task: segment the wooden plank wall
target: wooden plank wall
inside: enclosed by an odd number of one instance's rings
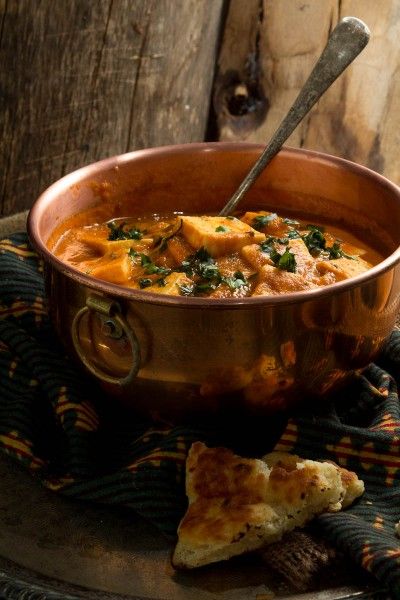
[[[78,167],[104,157],[143,147],[203,140],[206,130],[223,0],[40,0],[0,0],[0,215],[6,215],[29,207],[42,190],[62,175]]]
[[[380,172],[400,184],[400,162],[397,157],[400,137],[400,2],[396,0],[244,0],[231,0],[219,61],[214,96],[214,103],[220,140],[242,140],[266,142],[275,130],[302,86],[326,43],[329,33],[343,16],[355,16],[364,20],[371,30],[371,40],[366,48],[353,64],[330,89],[289,139],[288,145],[323,151],[353,160]]]
[[[340,79],[332,87],[290,138],[289,144],[328,152],[367,165],[400,183],[400,163],[397,158],[400,134],[400,0],[187,0],[40,0],[0,0],[0,215],[7,215],[29,207],[44,188],[67,172],[104,157],[138,148],[210,139],[267,141],[297,94],[326,42],[329,33],[342,16],[357,15],[369,25],[372,35],[369,45]],[[213,117],[207,125],[210,103],[213,108]],[[222,41],[219,54],[218,47],[222,27]]]

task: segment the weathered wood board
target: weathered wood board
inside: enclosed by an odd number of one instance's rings
[[[382,173],[400,184],[400,162],[397,157],[400,137],[400,2],[395,0],[238,0],[231,0],[220,53],[214,98],[220,140],[245,140],[266,143],[294,100],[326,43],[328,35],[338,21],[345,16],[355,16],[365,21],[371,31],[371,39],[367,47],[323,97],[288,140],[288,145],[320,150],[358,162]]]
[[[42,190],[65,173],[99,159],[138,148],[203,140],[206,131],[222,7],[222,0],[70,0],[0,0],[0,214],[5,215],[29,207]]]
[[[400,136],[400,45],[400,1],[392,0],[225,0],[66,0],[0,0],[0,215],[6,215],[28,208],[43,189],[67,172],[104,157],[139,148],[203,140],[206,134],[210,102],[212,95],[218,130],[208,129],[208,137],[224,140],[246,140],[266,142],[293,101],[325,44],[329,33],[340,18],[347,15],[359,16],[373,32],[369,45],[340,79],[331,88],[289,139],[288,144],[328,152],[367,165],[400,184],[400,166],[396,153]],[[212,85],[221,25],[224,29],[214,90]],[[228,7],[227,18],[223,24],[224,7]]]

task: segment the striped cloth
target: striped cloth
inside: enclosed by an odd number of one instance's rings
[[[392,334],[379,360],[380,366],[371,363],[325,411],[317,415],[307,414],[297,415],[290,419],[275,449],[295,453],[307,458],[329,459],[354,472],[365,482],[366,492],[355,504],[344,512],[324,514],[316,519],[316,524],[325,537],[389,587],[394,598],[400,598],[400,541],[396,535],[395,528],[400,519],[400,411],[396,380],[400,379],[400,331]]]
[[[27,468],[48,488],[70,497],[129,507],[154,524],[165,534],[173,536],[186,507],[184,488],[184,470],[186,454],[193,441],[201,440],[211,445],[227,445],[237,452],[246,453],[246,439],[229,428],[169,427],[137,420],[106,401],[100,389],[75,369],[53,331],[46,311],[41,261],[28,245],[26,234],[20,233],[0,241],[0,449]],[[323,515],[317,519],[317,525],[327,538],[388,586],[394,598],[400,598],[400,543],[395,534],[395,525],[400,518],[400,413],[396,382],[400,375],[400,332],[394,332],[376,364],[370,365],[328,406],[317,415],[302,412],[284,423],[275,449],[293,452],[308,458],[329,459],[356,472],[366,485],[366,493],[354,506],[341,513]],[[259,422],[259,453],[271,451],[271,435]]]

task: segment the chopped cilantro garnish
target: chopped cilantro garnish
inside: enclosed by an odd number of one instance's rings
[[[323,226],[319,226],[312,224],[307,224],[305,228],[312,231],[312,230],[316,230],[321,232],[324,233],[325,229]]]
[[[195,281],[189,293],[189,286],[180,286],[181,293],[185,295],[193,295],[205,293],[216,289],[222,282],[222,277],[219,271],[218,266],[205,248],[201,247],[196,253],[188,257],[181,264],[175,271],[186,273],[189,277],[194,277]]]
[[[318,254],[325,249],[326,245],[326,240],[324,236],[323,232],[320,227],[314,226],[306,226],[310,230],[309,233],[303,236],[303,240],[309,251],[313,255]]]
[[[277,268],[293,273],[297,272],[296,271],[296,263],[295,254],[291,253],[289,248],[286,248],[285,252],[281,256],[274,248],[270,255],[271,258]]]
[[[287,232],[286,237],[289,239],[297,239],[301,237],[300,233],[296,230],[294,229]]]
[[[153,262],[149,256],[141,253],[140,255],[141,259],[141,265],[144,269],[145,273],[150,275],[155,274],[167,275],[171,273],[171,269],[168,269],[164,267],[159,267]]]
[[[332,246],[332,247],[325,248],[329,251],[329,259],[336,259],[342,257],[343,255],[340,245],[338,242],[334,242]]]
[[[147,278],[142,278],[144,279],[140,279],[139,282],[140,288],[145,288],[151,286],[153,282],[152,280]]]
[[[342,257],[347,258],[352,260],[356,260],[356,257],[347,254],[342,250],[339,242],[335,241],[331,247],[326,247],[326,251],[330,252],[329,253],[329,259],[337,259]]]
[[[108,238],[109,241],[124,240],[133,239],[138,240],[142,239],[144,231],[142,231],[135,227],[130,229],[125,230],[124,228],[125,222],[118,225],[113,221],[106,224],[110,231]]]
[[[288,225],[299,226],[299,221],[288,218],[284,218],[282,219],[283,223],[284,223]]]
[[[195,260],[202,261],[213,261],[212,257],[211,256],[205,248],[206,247],[200,247],[193,256]]]
[[[130,248],[128,252],[128,254],[131,258],[135,258],[135,257],[139,256],[139,253],[132,248]]]
[[[221,225],[217,227],[216,227],[215,231],[218,232],[226,232],[230,231],[229,227],[228,227]]]
[[[187,296],[192,294],[194,290],[194,284],[178,285],[179,289],[182,295],[186,295]]]
[[[201,263],[198,268],[198,274],[202,277],[209,280],[210,279],[218,278],[219,276],[219,271],[218,267],[216,263],[210,264],[206,263],[206,264]]]
[[[145,267],[146,266],[152,263],[152,262],[149,256],[142,253],[140,254],[141,260],[141,266]]]
[[[269,254],[271,253],[271,252],[274,248],[274,244],[279,243],[277,244],[286,245],[289,243],[289,240],[285,238],[269,237],[268,237],[264,242],[260,244],[260,249],[261,247],[262,252]]]
[[[247,281],[245,277],[241,271],[236,271],[233,275],[232,277],[225,277],[223,278],[223,282],[228,285],[231,290],[237,289],[246,285]]]
[[[272,213],[268,215],[259,215],[254,218],[252,222],[252,226],[253,228],[258,230],[262,229],[266,226],[272,221],[278,218],[277,214],[276,213]]]
[[[187,257],[176,270],[185,273],[190,276],[194,274],[204,277],[209,278],[212,276],[212,271],[215,274],[218,268],[215,262],[205,248],[201,247],[196,253]]]
[[[270,254],[274,244],[287,245],[291,239],[295,239],[301,237],[298,231],[293,230],[288,232],[286,236],[281,238],[275,237],[270,236],[262,243],[260,245],[262,252]]]
[[[207,282],[203,282],[205,283],[196,283],[194,287],[194,293],[203,293],[212,291],[218,287],[219,283],[218,284],[214,284]]]

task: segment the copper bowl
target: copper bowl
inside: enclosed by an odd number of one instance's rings
[[[299,216],[313,222],[328,222],[353,232],[381,253],[382,261],[363,275],[319,289],[270,297],[207,300],[203,298],[172,297],[126,288],[90,277],[61,262],[45,245],[62,220],[97,203],[103,203],[106,215],[112,206],[115,212],[107,217],[176,211],[188,213],[215,213],[222,207],[255,161],[262,149],[259,145],[243,143],[202,143],[167,147],[138,151],[104,160],[80,169],[58,180],[39,197],[29,214],[28,231],[33,245],[44,258],[46,286],[51,317],[58,333],[68,349],[101,384],[110,395],[156,418],[173,418],[218,410],[222,407],[238,407],[249,413],[266,413],[284,409],[303,398],[322,397],[375,357],[394,326],[399,307],[400,266],[400,189],[382,176],[355,163],[315,152],[286,148],[277,155],[242,202],[240,209],[272,209],[281,214]]]

